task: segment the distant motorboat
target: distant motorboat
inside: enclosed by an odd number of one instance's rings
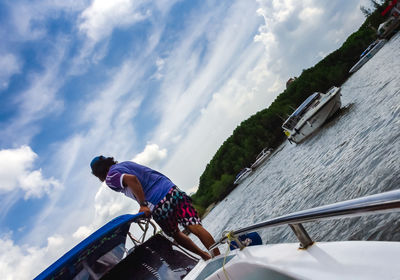
[[[282,127],[289,141],[298,144],[315,131],[330,117],[341,107],[340,92],[340,87],[331,87],[326,94],[322,93],[316,92],[307,98],[292,114],[284,123]]]
[[[361,54],[360,59],[350,70],[349,73],[351,73],[355,72],[359,69],[370,59],[380,50],[387,41],[386,39],[378,39],[368,46],[368,48]]]
[[[245,168],[243,169],[238,173],[234,182],[234,184],[238,184],[244,180],[252,171],[252,169],[250,168]]]
[[[389,38],[400,25],[400,18],[398,17],[390,16],[389,19],[379,25],[377,32],[378,37],[381,38]]]
[[[256,160],[251,166],[252,169],[254,169],[256,168],[268,158],[269,158],[272,153],[273,149],[271,148],[264,148],[258,155],[256,158]]]

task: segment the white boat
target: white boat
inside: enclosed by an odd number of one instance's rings
[[[386,39],[378,39],[368,46],[368,48],[361,54],[360,59],[349,71],[349,73],[351,73],[355,72],[359,69],[370,59],[380,50],[387,41]]]
[[[201,279],[216,280],[226,279],[233,280],[245,280],[249,279],[260,280],[289,280],[302,279],[331,280],[378,279],[400,279],[398,263],[400,248],[400,243],[394,242],[350,241],[346,242],[318,242],[306,250],[300,250],[297,244],[276,244],[248,247],[241,251],[237,250],[228,254],[225,262],[225,257],[220,257],[209,264],[201,261],[184,280],[197,280]],[[215,267],[214,272],[208,265]]]
[[[244,179],[248,177],[248,176],[252,171],[252,169],[250,168],[245,168],[243,169],[237,174],[235,179],[234,184],[238,184],[244,180]]]
[[[209,249],[211,250],[224,242],[236,242],[234,246],[242,248],[232,250],[207,262],[201,260],[184,279],[189,280],[198,280],[202,279],[213,280],[228,279],[232,280],[251,279],[258,280],[281,279],[353,279],[400,279],[400,271],[398,265],[398,261],[400,257],[400,242],[372,241],[357,241],[317,242],[312,240],[301,223],[323,220],[391,212],[400,211],[400,189],[388,192],[301,211],[269,220],[241,229],[223,234],[222,238]],[[300,246],[296,243],[272,244],[263,244],[259,237],[252,231],[283,225],[289,225],[300,242]],[[241,234],[252,232],[251,235],[240,237]],[[255,243],[252,247],[251,241]]]
[[[271,156],[273,149],[271,148],[264,148],[258,155],[256,158],[255,162],[252,164],[250,168],[253,169],[255,169],[256,168],[268,158]]]
[[[330,117],[341,107],[340,91],[340,87],[332,87],[325,94],[323,93],[316,92],[307,98],[292,114],[284,123],[282,127],[290,142],[299,143],[316,130]]]
[[[234,231],[227,232],[209,249],[211,250],[227,242],[232,248],[208,261],[200,260],[156,231],[156,227],[151,221],[141,219],[144,213],[133,215],[124,215],[116,218],[92,234],[37,276],[34,280],[67,279],[79,280],[114,279],[154,279],[215,280],[228,279],[232,280],[251,279],[257,280],[282,279],[364,279],[400,279],[400,271],[398,264],[400,253],[400,242],[390,241],[352,241],[324,242],[312,239],[301,224],[316,221],[400,211],[400,190],[387,192],[301,211],[278,217]],[[264,244],[259,235],[253,231],[289,225],[300,243]],[[140,223],[144,232],[142,238],[135,239],[130,232],[131,223]],[[153,227],[153,237],[145,241],[146,232]],[[127,246],[130,239],[135,246]]]
[[[379,25],[377,32],[377,34],[379,38],[386,38],[390,37],[393,33],[400,25],[400,18],[398,17],[392,16],[384,22]]]

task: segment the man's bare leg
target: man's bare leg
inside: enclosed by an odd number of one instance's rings
[[[190,231],[192,233],[197,236],[206,248],[209,249],[215,242],[214,238],[212,236],[205,228],[198,224],[194,225],[189,225],[188,228]],[[216,249],[213,249],[213,255],[215,256],[220,255],[220,252],[218,248],[214,248]]]
[[[206,252],[200,249],[190,238],[180,231],[179,231],[173,235],[173,237],[177,243],[187,249],[196,254],[200,256],[205,260],[207,260],[211,258],[211,256]]]

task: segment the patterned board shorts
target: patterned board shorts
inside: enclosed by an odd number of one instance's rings
[[[201,221],[197,214],[197,213],[191,202],[192,201],[190,197],[176,187],[173,187],[167,194],[155,207],[152,213],[153,218],[162,229],[167,235],[172,236],[179,231],[178,224],[182,225],[185,228],[190,225],[200,224],[201,226]]]

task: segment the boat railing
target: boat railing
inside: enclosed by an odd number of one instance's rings
[[[302,223],[325,220],[339,219],[345,217],[354,217],[367,215],[384,213],[400,211],[400,189],[383,193],[372,195],[350,200],[327,205],[296,212],[275,218],[246,227],[233,231],[224,236],[209,248],[210,251],[218,246],[218,245],[226,242],[229,236],[236,236],[257,230],[284,225],[289,225],[300,242],[300,247],[305,249],[314,243],[302,225]]]

